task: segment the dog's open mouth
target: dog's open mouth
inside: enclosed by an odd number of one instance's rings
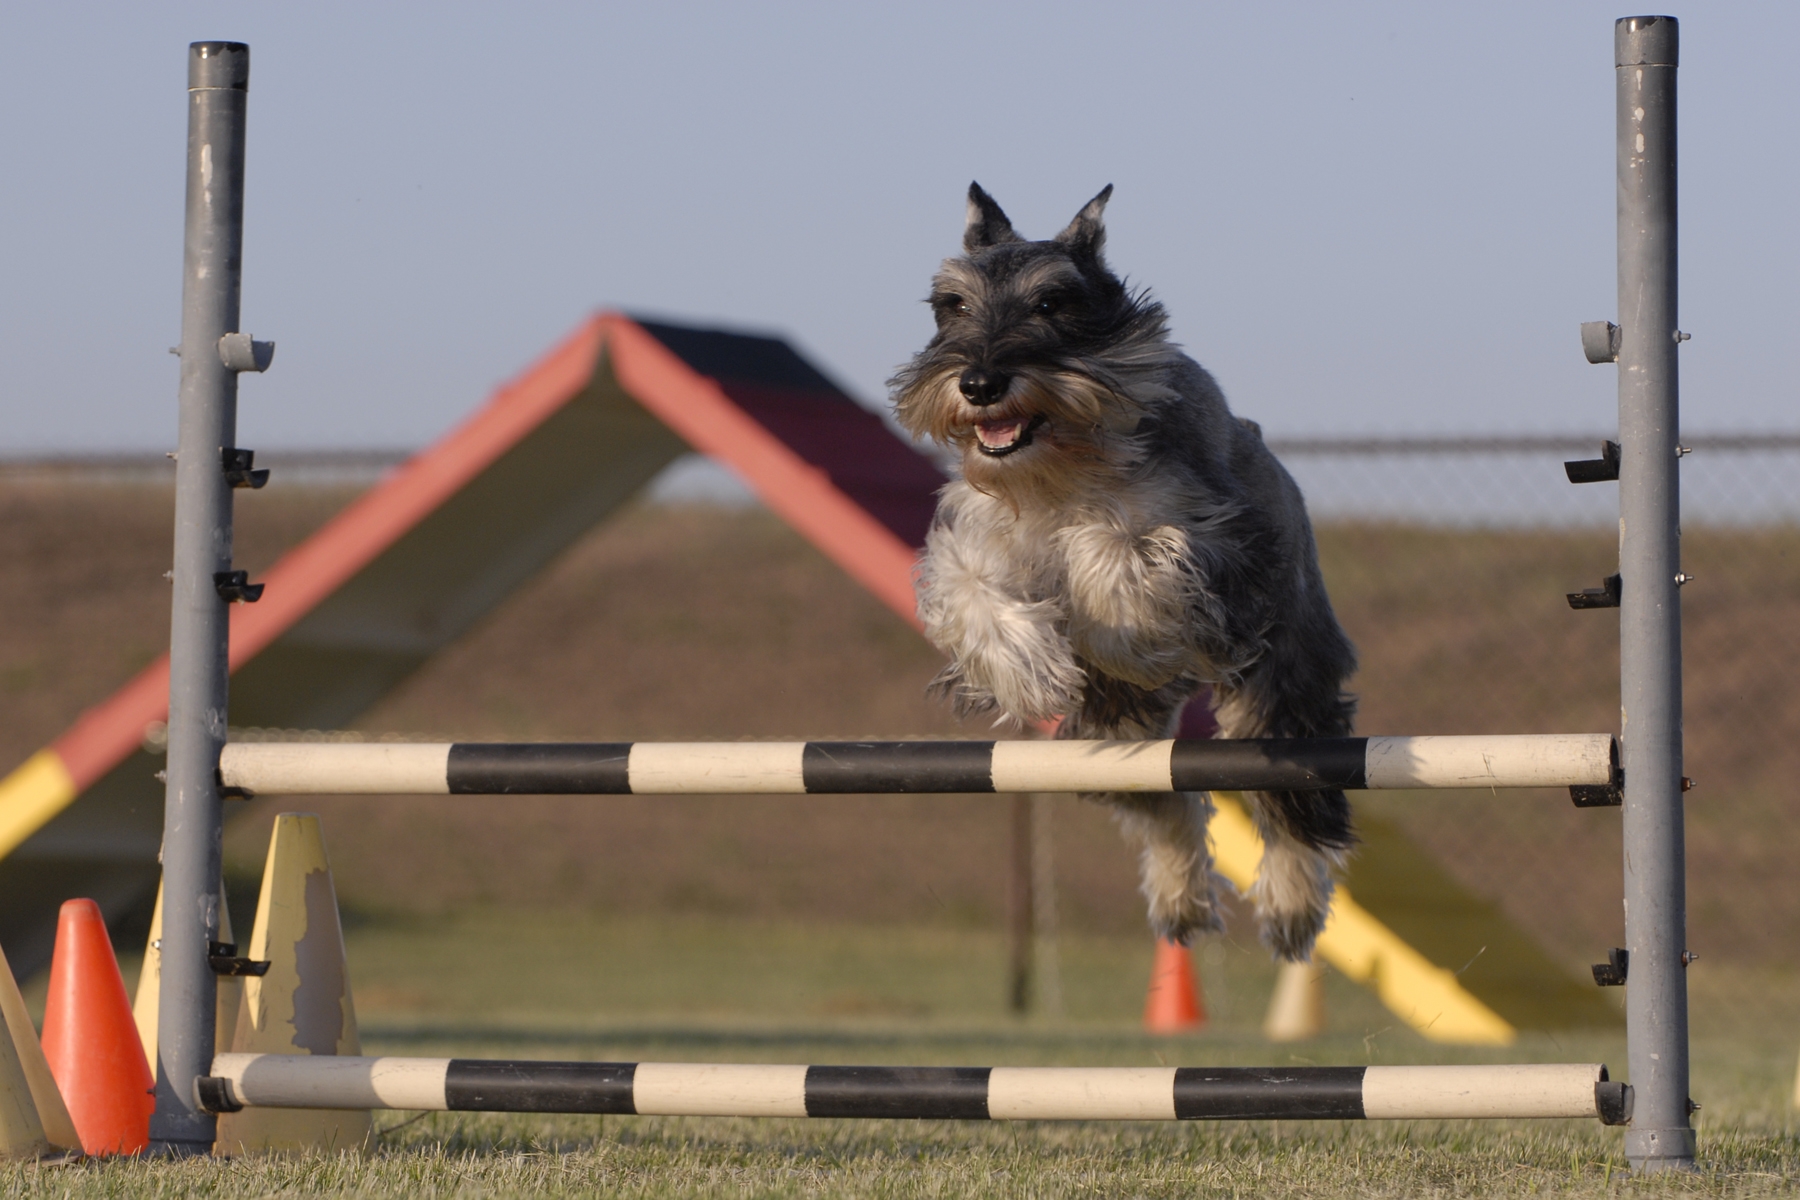
[[[1041,414],[1001,417],[975,422],[978,451],[990,457],[1001,457],[1012,453],[1030,444],[1036,431],[1046,422]]]

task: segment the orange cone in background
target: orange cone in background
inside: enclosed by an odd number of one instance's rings
[[[63,903],[53,957],[42,1044],[48,1063],[87,1154],[136,1154],[149,1146],[149,1120],[154,1107],[153,1082],[101,911],[92,899],[75,899]]]
[[[1162,1034],[1189,1032],[1204,1027],[1207,1018],[1186,946],[1158,938],[1152,974],[1144,1012],[1144,1024],[1147,1031]]]
[[[1163,1034],[1190,1032],[1205,1027],[1207,1014],[1186,946],[1159,938],[1144,1013],[1144,1026],[1148,1032]],[[1191,739],[1206,739],[1217,735],[1219,728],[1212,711],[1212,692],[1204,688],[1183,709],[1176,737]]]

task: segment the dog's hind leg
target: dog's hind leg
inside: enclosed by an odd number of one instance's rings
[[[1333,889],[1332,868],[1342,860],[1342,850],[1311,846],[1293,834],[1280,802],[1281,793],[1245,793],[1263,844],[1263,856],[1249,896],[1255,907],[1263,941],[1280,960],[1307,962],[1328,916]]]
[[[1341,790],[1246,793],[1252,816],[1264,844],[1264,856],[1251,893],[1265,942],[1281,960],[1306,961],[1327,918],[1333,889],[1332,872],[1354,841],[1348,800]],[[1310,636],[1302,639],[1290,625],[1270,639],[1268,654],[1234,685],[1216,687],[1221,736],[1232,738],[1344,736],[1351,732],[1354,703],[1342,690],[1342,683],[1354,669],[1354,653],[1327,608],[1311,622]]]
[[[1197,934],[1221,930],[1215,877],[1206,832],[1214,809],[1208,793],[1096,793],[1083,797],[1109,805],[1125,839],[1139,851],[1141,889],[1147,901],[1149,924],[1158,936],[1184,944]],[[1171,736],[1180,710],[1194,687],[1189,681],[1147,691],[1091,670],[1082,708],[1064,719],[1057,732],[1058,739],[1151,739]]]
[[[1110,804],[1115,819],[1127,841],[1139,850],[1141,889],[1148,904],[1148,921],[1157,936],[1184,944],[1199,933],[1219,931],[1223,926],[1218,910],[1215,882],[1207,839],[1207,826],[1214,810],[1207,793],[1110,793],[1092,797]]]

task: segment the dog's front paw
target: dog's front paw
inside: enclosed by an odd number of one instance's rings
[[[953,687],[938,686],[945,693],[991,698],[999,708],[1019,720],[1045,720],[1077,710],[1087,678],[1061,628],[1063,613],[1055,601],[1020,599],[972,568],[962,547],[943,534],[934,532],[932,546],[919,578],[919,613],[927,638],[952,658],[952,668],[940,679],[954,676]]]
[[[1002,709],[1023,721],[1050,720],[1079,709],[1087,674],[1076,661],[1066,637],[1045,622],[1017,620],[995,624],[992,636],[980,642],[965,645],[958,663],[968,683],[992,695]]]
[[[991,692],[972,683],[968,680],[960,664],[951,661],[927,684],[927,696],[948,701],[958,720],[999,715],[1004,720],[1000,704]]]

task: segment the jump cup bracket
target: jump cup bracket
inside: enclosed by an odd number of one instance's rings
[[[222,467],[227,484],[234,489],[242,488],[259,489],[267,484],[271,473],[269,469],[253,469],[255,451],[247,449],[228,447],[221,450]]]
[[[216,975],[239,977],[245,976],[260,977],[267,974],[270,969],[272,960],[255,960],[245,957],[238,956],[236,943],[213,941],[209,943],[208,962]]]
[[[1596,984],[1603,987],[1612,986],[1623,986],[1627,981],[1629,961],[1629,951],[1622,948],[1609,949],[1607,963],[1593,964],[1591,970]]]
[[[1619,608],[1622,591],[1622,577],[1619,573],[1605,577],[1602,588],[1590,588],[1566,594],[1569,606],[1575,610],[1613,608]]]

